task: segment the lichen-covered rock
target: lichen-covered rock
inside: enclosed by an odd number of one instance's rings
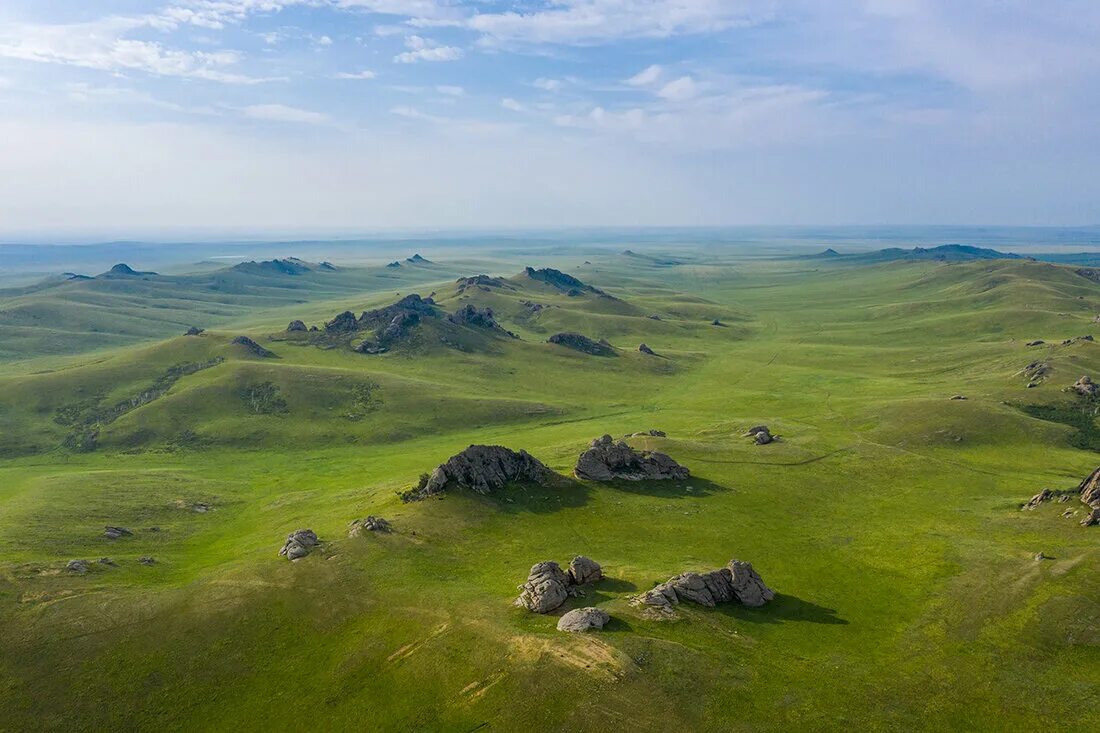
[[[286,330],[289,332],[304,332],[308,331],[306,324],[300,320],[292,320],[289,324]]]
[[[545,561],[533,566],[525,583],[519,587],[521,592],[515,604],[535,613],[547,613],[561,606],[569,596],[570,578],[555,561]]]
[[[1022,506],[1020,510],[1033,510],[1041,504],[1052,499],[1054,495],[1053,491],[1049,489],[1043,489]]]
[[[575,633],[581,633],[593,630],[601,630],[610,620],[610,616],[603,610],[593,607],[586,607],[569,611],[560,618],[557,625],[559,631]]]
[[[314,531],[310,529],[299,529],[289,534],[286,541],[279,553],[280,556],[284,556],[293,561],[302,558],[309,554],[312,549],[320,543],[318,537]]]
[[[592,441],[588,449],[580,455],[573,472],[577,478],[596,481],[625,480],[665,480],[669,479],[682,480],[690,477],[690,471],[664,453],[635,450],[623,441],[615,442],[608,434]]]
[[[544,464],[523,450],[517,452],[501,446],[472,445],[436,468],[423,484],[401,496],[406,501],[419,500],[455,488],[462,488],[486,495],[503,488],[510,483],[525,481],[543,483],[553,474]]]
[[[390,532],[392,528],[389,522],[383,518],[370,515],[363,519],[356,520],[351,523],[349,531],[349,536],[353,537],[361,535],[364,532]]]
[[[1080,496],[1080,500],[1091,507],[1100,508],[1100,468],[1098,468],[1082,481],[1078,489]]]
[[[1087,397],[1094,397],[1097,395],[1098,385],[1093,382],[1089,376],[1086,375],[1081,377],[1072,385],[1071,389],[1080,396]]]
[[[577,556],[569,563],[568,574],[571,582],[576,585],[582,585],[599,581],[603,578],[602,569],[598,563],[588,557],[582,556]]]

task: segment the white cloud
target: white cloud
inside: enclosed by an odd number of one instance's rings
[[[629,79],[625,80],[625,83],[632,86],[649,86],[657,82],[663,74],[663,68],[659,65],[654,64],[641,71]]]
[[[328,35],[322,35],[317,39],[316,43],[320,46],[330,46],[333,44],[333,40]]]
[[[456,97],[465,96],[465,90],[462,86],[448,85],[437,85],[435,88],[437,92],[449,96]]]
[[[418,35],[411,35],[406,37],[405,44],[409,50],[393,57],[394,62],[408,64],[421,61],[438,62],[459,60],[464,54],[461,48],[440,45],[429,39],[424,38]]]
[[[328,116],[321,113],[279,104],[260,104],[243,107],[241,111],[245,116],[253,119],[284,122],[314,124],[322,124],[328,122]]]
[[[563,87],[563,83],[560,79],[544,78],[537,78],[532,84],[537,88],[547,91],[554,92],[559,90]]]
[[[527,109],[525,105],[512,98],[505,98],[501,100],[501,106],[505,109],[515,112],[523,112]]]
[[[671,101],[681,101],[693,98],[699,93],[699,85],[694,79],[689,76],[683,76],[667,83],[657,92],[658,96]]]
[[[335,79],[354,80],[368,80],[375,79],[377,75],[375,72],[368,70],[363,70],[355,72],[338,72],[333,75]]]

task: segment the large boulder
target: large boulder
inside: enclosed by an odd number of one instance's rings
[[[283,547],[279,550],[279,555],[287,557],[291,561],[297,560],[309,554],[313,548],[320,544],[318,537],[314,531],[310,529],[299,529],[289,534]]]
[[[732,576],[733,593],[737,600],[744,605],[752,607],[760,607],[774,599],[774,591],[767,586],[749,562],[740,561],[735,559],[728,565]]]
[[[593,607],[586,607],[569,611],[560,618],[557,625],[557,630],[565,632],[580,633],[592,630],[600,630],[609,622],[610,616],[603,610]]]
[[[688,572],[675,576],[647,591],[633,601],[635,605],[644,605],[668,612],[675,605],[683,601],[689,601],[707,607],[713,607],[719,603],[738,602],[746,606],[755,607],[761,606],[774,599],[774,592],[768,588],[749,563],[734,559],[727,567],[704,573]]]
[[[83,574],[87,572],[88,568],[88,561],[81,559],[74,560],[70,560],[66,565],[66,570],[79,574]]]
[[[608,434],[592,441],[588,449],[580,455],[573,472],[577,478],[596,481],[625,480],[658,480],[671,479],[682,480],[690,477],[690,471],[664,453],[636,450],[623,441],[615,442]]]
[[[1098,468],[1082,481],[1078,488],[1080,499],[1083,503],[1095,508],[1100,508],[1100,468]]]
[[[1022,506],[1020,510],[1032,510],[1036,508],[1041,504],[1052,499],[1055,493],[1050,489],[1043,489]]]
[[[345,311],[334,318],[325,324],[325,331],[331,333],[346,333],[358,330],[358,321],[354,314],[350,311]]]
[[[775,441],[778,436],[773,435],[770,431],[769,427],[765,425],[752,426],[745,434],[745,437],[751,437],[756,445],[766,445]]]
[[[1087,397],[1096,397],[1099,386],[1093,382],[1089,376],[1086,375],[1081,377],[1072,385],[1071,389],[1080,396]]]
[[[544,464],[523,450],[517,452],[501,446],[471,445],[439,466],[416,488],[401,495],[405,501],[419,500],[455,488],[462,488],[486,495],[503,488],[510,483],[524,481],[543,483],[553,474]]]
[[[518,588],[522,591],[514,604],[536,613],[547,613],[561,606],[568,599],[571,582],[569,577],[555,561],[539,562],[531,568],[527,581]]]
[[[569,563],[568,574],[571,584],[582,585],[599,581],[603,578],[602,569],[598,563],[591,559],[585,556],[577,556]]]

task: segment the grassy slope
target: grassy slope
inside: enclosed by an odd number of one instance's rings
[[[284,311],[259,314],[228,331],[105,355],[89,366],[0,381],[0,421],[48,451],[0,463],[0,707],[4,728],[170,728],[293,727],[472,730],[670,728],[721,730],[895,728],[1085,729],[1097,725],[1100,688],[1096,535],[1059,516],[1066,504],[1021,514],[1017,505],[1041,487],[1069,488],[1096,463],[1095,455],[1069,447],[1068,428],[1027,417],[1004,401],[1059,402],[1061,386],[1100,366],[1100,344],[1026,348],[1023,341],[1080,336],[1100,309],[1100,289],[1063,269],[1034,263],[902,263],[855,269],[812,263],[719,263],[670,265],[616,255],[569,271],[629,301],[626,314],[541,291],[536,299],[557,305],[535,319],[518,318],[517,294],[485,295],[524,341],[495,341],[492,353],[462,353],[429,346],[373,358],[264,339],[288,320]],[[462,496],[404,506],[394,496],[418,475],[472,441],[525,447],[564,474],[589,438],[655,427],[670,438],[644,440],[690,466],[696,479],[669,486],[567,484],[555,490],[517,488],[506,502]],[[716,567],[734,556],[752,561],[780,596],[764,610],[684,608],[676,622],[647,621],[626,604],[627,597],[683,569]],[[557,634],[554,617],[529,616],[508,605],[531,563],[581,553],[599,559],[611,577],[580,603],[607,607],[616,621],[599,636]],[[163,398],[129,413],[104,430],[102,451],[77,455],[52,449],[64,431],[49,418],[79,388],[121,399],[174,362],[226,355],[220,366],[184,378]],[[248,415],[237,388],[258,379],[279,383],[290,408],[285,415]],[[618,358],[585,357],[540,342],[567,327],[624,347]],[[308,525],[331,543],[299,564],[274,557],[283,534]],[[297,307],[308,321],[393,298],[377,293]],[[245,328],[281,358],[258,362],[224,350],[225,339]],[[347,385],[360,379],[380,385],[380,405],[348,421]],[[346,539],[349,520],[382,513],[398,528],[394,535]],[[121,563],[77,578],[58,571],[68,558],[106,555]],[[1040,355],[1056,368],[1046,385],[1028,391],[1017,370]],[[760,449],[738,437],[747,424],[769,422],[786,440]],[[97,533],[108,522],[136,528],[136,537],[112,543]],[[175,449],[171,439],[187,428],[207,440],[199,448]],[[632,350],[642,340],[668,358],[648,360]],[[437,297],[449,306],[462,303],[441,284]],[[209,514],[188,511],[197,500],[217,505]],[[153,568],[135,563],[145,553],[158,557]]]

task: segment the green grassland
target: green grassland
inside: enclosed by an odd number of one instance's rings
[[[676,253],[600,254],[566,251],[537,263],[491,252],[417,268],[349,268],[293,281],[243,274],[232,297],[214,296],[211,273],[114,287],[76,283],[6,296],[0,405],[0,731],[33,730],[580,730],[1094,730],[1100,720],[1100,530],[1078,527],[1084,505],[1051,503],[1026,513],[1018,507],[1041,488],[1070,489],[1100,462],[1088,439],[1095,423],[1063,388],[1100,369],[1100,342],[1062,340],[1091,333],[1100,305],[1100,286],[1061,266],[1027,261],[836,263],[819,259],[761,258],[678,246]],[[404,505],[397,495],[419,476],[472,442],[524,448],[564,476],[592,437],[652,429],[669,437],[630,439],[636,446],[662,450],[693,470],[690,481],[608,485],[564,479],[548,487],[518,485],[493,498],[462,494]],[[341,342],[283,332],[291,318],[320,325],[342,311],[379,307],[411,292],[431,294],[446,313],[468,303],[489,307],[517,339],[431,320],[385,354],[360,355]],[[763,609],[681,607],[675,620],[653,620],[629,605],[630,597],[683,570],[717,568],[735,557],[751,561],[778,597]],[[599,605],[614,621],[598,635],[557,633],[557,615],[533,616],[510,605],[531,564],[580,554],[599,560],[609,577],[571,605]],[[524,264],[552,265],[607,293],[572,295],[521,274]],[[287,532],[311,526],[326,543],[295,564],[275,556]],[[612,342],[615,356],[591,356],[545,342],[565,329]],[[88,312],[69,351],[42,345],[71,312]],[[371,513],[390,519],[394,533],[348,538],[348,523]],[[483,272],[502,277],[502,287],[462,289],[454,278]],[[783,441],[757,447],[741,433],[767,422]],[[258,359],[228,342],[246,333],[276,356]],[[1050,363],[1045,381],[1031,389],[1021,370],[1035,359]],[[79,576],[63,570],[70,558],[115,560]],[[130,527],[134,536],[107,540],[106,524]],[[38,313],[39,325],[16,324],[12,312]],[[178,335],[194,322],[210,329],[199,337]]]

